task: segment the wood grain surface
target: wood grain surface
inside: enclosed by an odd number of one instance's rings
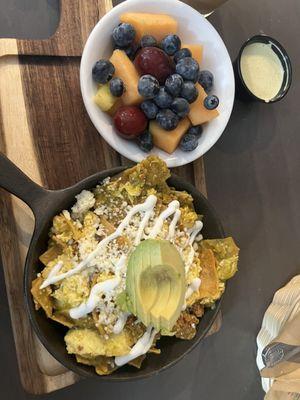
[[[49,39],[37,40],[0,39],[0,89],[1,121],[0,149],[28,175],[36,182],[48,188],[55,189],[66,187],[98,171],[129,162],[111,149],[96,131],[87,115],[81,98],[79,82],[79,70],[80,56],[87,37],[93,26],[112,6],[110,0],[61,0],[61,19],[56,33]],[[20,201],[1,191],[0,200],[0,221],[1,251],[17,354],[22,384],[26,391],[37,394],[46,393],[74,383],[79,377],[67,371],[50,356],[39,342],[32,331],[24,308],[22,284],[23,267],[27,249],[34,226],[33,216],[29,208]],[[193,164],[176,169],[175,172],[196,185],[206,195],[206,189],[203,162],[201,158]],[[209,333],[212,334],[220,328],[220,316]]]

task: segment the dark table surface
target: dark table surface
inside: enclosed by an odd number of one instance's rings
[[[237,100],[229,123],[223,136],[210,152],[205,155],[205,163],[209,198],[219,212],[227,232],[235,237],[241,248],[240,271],[231,283],[223,304],[224,321],[220,332],[206,340],[179,364],[157,377],[135,383],[109,384],[93,380],[82,381],[73,386],[49,395],[50,399],[85,398],[133,399],[198,400],[259,400],[264,398],[256,365],[256,337],[265,310],[272,298],[274,291],[299,272],[300,214],[300,113],[299,109],[300,81],[299,21],[300,15],[300,0],[231,0],[209,18],[223,38],[233,60],[243,41],[252,35],[263,32],[275,37],[286,47],[293,63],[293,84],[288,96],[281,102],[271,105],[255,103],[245,104]],[[0,0],[0,37],[46,37],[55,30],[59,17],[58,0]],[[33,397],[24,393],[20,383],[13,340],[3,274],[0,267],[0,356],[0,379],[1,397],[5,399],[27,399]]]

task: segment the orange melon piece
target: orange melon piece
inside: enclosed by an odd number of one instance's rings
[[[155,36],[154,37],[159,41],[169,34],[173,34],[177,33],[178,27],[178,22],[173,18],[168,15],[162,14],[138,13],[125,13],[120,16],[121,22],[126,23],[133,25],[136,31],[136,40],[139,41],[144,34]]]
[[[120,78],[124,81],[125,91],[122,97],[122,101],[124,105],[135,105],[140,103],[143,99],[138,92],[138,87],[139,75],[134,65],[128,57],[124,51],[117,49],[113,53],[110,60],[113,64],[115,68],[115,76]]]
[[[181,48],[187,48],[191,51],[192,55],[192,56],[199,64],[202,62],[203,56],[203,45],[199,44],[182,44]]]
[[[178,146],[180,141],[182,137],[187,131],[191,124],[188,118],[184,118],[186,119],[181,120],[176,129],[169,131],[164,130],[156,121],[151,121],[149,125],[149,131],[152,132],[154,145],[159,148],[170,154],[174,152]]]
[[[197,99],[194,103],[190,104],[190,113],[189,111],[188,117],[193,125],[197,125],[205,123],[210,121],[215,118],[219,115],[219,113],[217,109],[212,110],[208,110],[205,108],[203,103],[205,98],[207,95],[205,91],[200,84],[197,83],[196,86],[199,92],[199,95]]]

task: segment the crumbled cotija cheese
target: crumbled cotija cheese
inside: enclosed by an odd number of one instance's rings
[[[72,210],[72,217],[75,219],[81,218],[84,213],[85,213],[95,205],[95,198],[92,192],[85,190],[84,189],[81,193],[76,196],[75,196],[77,200],[71,210]]]

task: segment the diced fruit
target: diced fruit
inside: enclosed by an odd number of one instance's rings
[[[164,130],[169,131],[173,130],[178,126],[179,120],[178,116],[171,110],[169,109],[164,109],[159,111],[156,117],[156,120],[158,123]]]
[[[174,66],[173,62],[169,56],[162,50],[156,47],[147,47],[141,49],[137,54],[135,61],[135,65],[140,73],[142,75],[149,74],[153,76],[158,80],[160,84],[164,84],[166,78],[174,72]]]
[[[116,98],[116,101],[112,107],[107,111],[106,111],[108,115],[109,115],[113,118],[118,109],[124,105],[122,102],[121,98]]]
[[[167,131],[162,128],[156,121],[151,121],[149,127],[149,131],[152,132],[154,145],[159,148],[170,154],[174,152],[178,146],[179,143],[182,137],[188,129],[190,125],[190,121],[187,117],[179,122],[177,128],[171,131]]]
[[[115,70],[114,66],[111,62],[107,60],[101,59],[94,64],[92,71],[92,76],[95,82],[102,84],[106,83],[113,77]]]
[[[178,74],[172,74],[166,79],[165,86],[166,90],[174,97],[178,96],[180,94],[183,83],[183,78]]]
[[[209,110],[213,110],[217,108],[219,104],[219,100],[217,96],[213,95],[208,95],[204,100],[204,107]]]
[[[200,125],[204,123],[208,122],[215,118],[219,115],[219,113],[217,109],[211,110],[207,110],[204,106],[204,100],[207,96],[207,95],[204,89],[199,84],[195,84],[198,90],[199,95],[197,99],[194,103],[190,105],[190,111],[188,116],[193,125]]]
[[[203,45],[199,44],[184,44],[183,43],[182,48],[187,48],[191,51],[192,55],[193,58],[200,64],[201,64],[203,56]]]
[[[181,91],[180,96],[186,99],[189,103],[194,103],[198,96],[198,92],[197,88],[193,82],[189,81],[183,83]]]
[[[206,92],[209,92],[212,88],[214,79],[213,75],[210,71],[204,70],[202,71],[200,71],[198,82],[203,88]]]
[[[112,37],[113,36],[114,43],[117,45],[121,47],[126,47],[128,46],[134,41],[136,34],[134,27],[131,24],[127,23],[122,23],[113,29]]]
[[[133,61],[135,58],[136,54],[140,48],[140,47],[137,43],[133,43],[128,47],[121,49],[124,50],[126,54],[129,58],[129,59]]]
[[[101,85],[97,91],[96,95],[94,96],[94,100],[97,105],[101,108],[101,110],[105,112],[111,109],[117,101],[118,99],[112,95],[108,83],[104,84],[106,85]]]
[[[111,79],[109,83],[110,90],[113,96],[118,97],[122,96],[122,95],[124,92],[124,85],[123,81],[119,78],[115,77],[116,78]]]
[[[143,133],[138,137],[138,142],[139,146],[142,150],[146,152],[150,152],[152,149],[154,145],[153,144],[153,139],[152,134],[148,131],[147,131]]]
[[[153,101],[149,100],[144,100],[146,101],[142,102],[140,106],[142,110],[148,119],[155,119],[157,114],[159,110],[158,107]]]
[[[170,56],[174,55],[180,48],[181,46],[181,42],[180,38],[176,35],[172,34],[174,35],[168,35],[162,40],[161,45],[162,49]]]
[[[187,57],[192,57],[192,55],[191,51],[187,48],[181,48],[181,49],[177,51],[174,55],[174,62],[176,63],[181,59]]]
[[[189,108],[190,110],[189,104],[187,100],[183,98],[175,98],[172,103],[171,106],[171,110],[177,114],[180,118],[184,118],[189,112]]]
[[[123,106],[118,109],[114,117],[114,122],[115,126],[118,131],[124,138],[128,139],[132,139],[142,133],[146,129],[147,125],[147,119],[143,112],[138,107],[134,106]]]
[[[192,134],[196,136],[196,137],[200,137],[203,131],[203,129],[202,125],[197,125],[190,127],[188,131],[187,132],[188,134]]]
[[[158,93],[160,88],[159,83],[157,79],[151,75],[147,74],[148,75],[144,75],[139,79],[138,88],[138,93],[146,99],[151,99],[155,97]]]
[[[122,97],[123,105],[134,105],[139,103],[143,100],[138,91],[138,87],[139,75],[134,65],[127,56],[124,51],[116,49],[113,53],[110,60],[115,66],[115,76],[121,78],[123,82],[125,87],[125,91]]]
[[[180,59],[176,65],[176,73],[177,73],[182,76],[184,80],[192,81],[193,82],[197,82],[199,77],[199,65],[197,61],[190,57],[185,57],[181,59]]]
[[[157,41],[153,36],[149,35],[144,35],[141,39],[141,40],[140,44],[142,48],[147,47],[156,47],[158,43],[157,42]]]
[[[165,87],[161,87],[159,90],[158,94],[155,96],[154,101],[160,109],[161,108],[168,108],[170,107],[173,100],[172,96],[167,92]]]
[[[139,42],[143,35],[151,35],[155,37],[157,41],[161,41],[166,35],[173,33],[173,34],[177,33],[178,26],[178,22],[173,18],[168,15],[162,14],[138,13],[123,13],[120,17],[121,22],[132,24],[134,26],[136,33],[136,38]]]
[[[193,135],[194,134],[186,133],[182,138],[179,146],[181,150],[187,152],[195,150],[198,145],[198,140],[197,136]]]

